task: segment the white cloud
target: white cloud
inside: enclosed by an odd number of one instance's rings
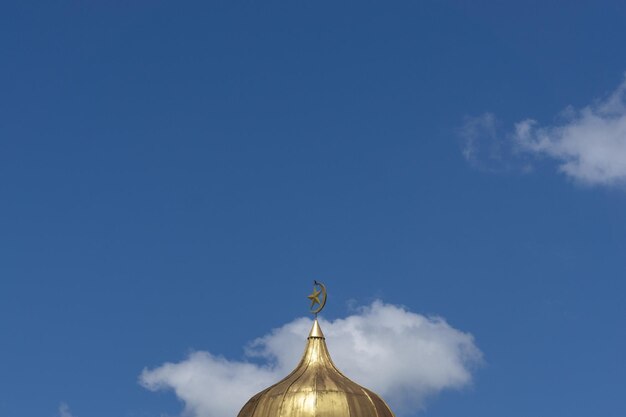
[[[515,124],[514,131],[505,136],[504,141],[509,143],[514,151],[507,155],[512,160],[520,156],[519,152],[533,155],[550,157],[558,162],[560,172],[579,182],[590,185],[626,185],[626,80],[607,97],[577,110],[571,107],[565,109],[559,117],[559,121],[551,125],[541,126],[534,119],[527,119]],[[483,129],[472,139],[472,125],[480,126],[480,121],[490,121],[494,127],[493,115],[487,114],[477,118],[468,119],[461,133],[465,140],[463,151],[465,158],[473,164],[472,158],[478,155],[476,148],[479,140],[500,140],[501,136],[496,134],[494,130]]]
[[[491,113],[485,113],[477,117],[466,117],[463,126],[457,131],[462,139],[462,154],[466,161],[474,168],[491,173],[514,172],[526,173],[532,171],[532,166],[525,155],[520,152],[519,145],[508,136],[502,134],[501,127],[495,115]]]
[[[69,406],[65,403],[61,403],[58,410],[59,414],[60,417],[73,417],[69,409]]]
[[[333,360],[344,373],[360,384],[373,390],[385,398],[396,412],[410,412],[422,407],[426,398],[445,389],[463,388],[472,382],[472,367],[481,362],[482,355],[470,334],[456,330],[439,317],[427,317],[410,312],[403,308],[378,301],[358,310],[356,314],[330,322],[320,320]],[[164,364],[153,369],[145,369],[140,376],[140,384],[151,390],[171,389],[185,405],[185,414],[197,417],[233,417],[253,394],[285,377],[296,365],[304,349],[306,338],[312,323],[309,318],[299,318],[252,342],[248,347],[243,361],[230,360],[205,352],[194,352],[181,362]],[[251,363],[253,359],[261,360],[262,364]]]
[[[585,107],[579,111],[569,108],[563,114],[564,122],[553,126],[539,127],[536,121],[529,119],[516,124],[514,138],[524,150],[553,157],[560,162],[559,170],[576,180],[593,185],[610,185],[626,183],[626,80],[607,98]]]

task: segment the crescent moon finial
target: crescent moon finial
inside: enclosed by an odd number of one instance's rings
[[[316,316],[324,307],[326,303],[327,299],[327,293],[326,288],[324,284],[314,279],[313,292],[307,298],[311,301],[310,312]]]

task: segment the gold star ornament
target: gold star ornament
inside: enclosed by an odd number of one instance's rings
[[[326,287],[320,282],[314,281],[313,293],[306,297],[311,301],[311,305],[310,310],[316,316],[324,307],[326,303],[327,297]]]
[[[319,296],[321,293],[321,291],[315,287],[314,286],[313,293],[308,296],[307,299],[308,297],[311,301],[311,310],[317,304],[321,304],[320,301]]]

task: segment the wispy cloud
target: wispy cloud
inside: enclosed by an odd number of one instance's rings
[[[545,156],[557,162],[559,171],[572,179],[584,184],[602,186],[626,185],[626,80],[605,98],[597,100],[579,110],[569,106],[560,114],[556,123],[543,126],[533,119],[526,119],[516,123],[513,129],[505,133],[498,132],[494,115],[488,113],[476,118],[468,118],[460,132],[464,140],[462,152],[467,161],[475,167],[490,162],[490,156],[494,151],[500,160],[504,159],[520,166],[528,166],[519,162],[524,155]],[[495,151],[489,150],[493,143],[498,144]]]
[[[73,417],[70,411],[69,406],[65,403],[61,403],[59,406],[58,412],[60,417]]]
[[[377,302],[360,309],[356,314],[330,322],[321,320],[333,360],[342,371],[352,379],[382,395],[397,412],[410,412],[423,407],[426,398],[443,390],[463,388],[472,382],[472,368],[481,362],[482,356],[471,335],[453,328],[441,317],[427,317],[413,313],[401,307]],[[246,349],[244,361],[235,361],[203,351],[191,353],[186,359],[176,363],[166,363],[153,369],[144,369],[140,376],[140,384],[151,390],[172,389],[184,405],[186,414],[196,417],[235,417],[239,410],[252,395],[282,378],[294,368],[302,353],[311,322],[309,318],[299,318],[252,342]],[[251,359],[261,360],[262,364],[250,363]]]
[[[460,130],[461,135],[464,140],[462,148],[462,152],[464,157],[473,167],[490,171],[499,170],[503,168],[505,163],[504,154],[505,150],[503,148],[505,145],[497,131],[497,122],[495,116],[491,113],[485,113],[478,117],[467,117],[463,126]]]

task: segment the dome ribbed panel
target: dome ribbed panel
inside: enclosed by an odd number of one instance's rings
[[[247,402],[239,413],[237,417],[395,417],[390,409],[378,395],[360,386],[346,377],[336,367],[331,360],[324,337],[309,337],[303,357],[295,370],[281,381],[254,396]],[[314,328],[321,332],[316,322]]]

